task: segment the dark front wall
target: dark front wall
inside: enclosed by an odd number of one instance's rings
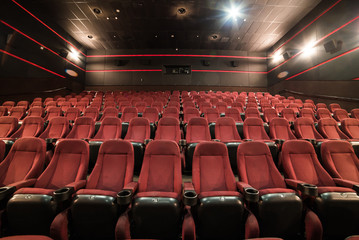
[[[237,86],[260,87],[266,87],[267,83],[266,74],[254,73],[192,72],[190,75],[166,75],[163,71],[159,72],[103,72],[103,70],[149,69],[163,69],[163,65],[190,65],[193,70],[215,70],[256,72],[257,71],[266,72],[266,60],[258,59],[213,58],[193,57],[100,57],[94,58],[88,57],[86,67],[88,71],[96,70],[101,72],[86,72],[86,86],[100,85],[125,86],[131,85],[134,86],[142,86],[161,85],[176,86],[180,85],[191,86]],[[234,51],[216,51],[188,50],[184,51],[164,50],[133,51],[129,50],[113,50],[101,51],[89,50],[88,55],[149,54],[185,54],[208,55],[247,56],[252,56],[263,57],[266,53],[253,53]],[[123,66],[117,66],[118,60],[125,60],[129,62]],[[238,67],[232,67],[231,63],[234,59],[240,62]],[[210,66],[203,66],[203,60],[209,60]]]
[[[66,77],[65,79],[59,77],[32,65],[0,52],[0,79],[2,86],[0,89],[0,101],[8,100],[31,99],[34,95],[39,96],[46,90],[51,90],[59,88],[66,88],[65,93],[73,91],[78,92],[84,88],[84,83],[85,73],[58,56],[45,49],[41,50],[39,45],[0,22],[0,49],[4,50],[13,54]],[[57,53],[61,50],[71,50],[70,45],[57,36],[10,0],[0,0],[0,8],[2,11],[0,19],[21,31],[25,34],[48,47]],[[51,22],[51,19],[41,19],[48,25],[70,42],[81,50],[81,46],[58,26]],[[65,73],[65,69],[71,69],[76,71],[80,75],[76,78],[71,77]],[[82,59],[74,62],[81,67],[85,69],[85,59],[83,56]]]

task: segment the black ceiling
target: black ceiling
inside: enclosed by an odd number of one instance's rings
[[[58,24],[73,37],[88,49],[183,49],[206,49],[251,51],[258,52],[267,50],[318,4],[321,0],[245,0],[239,1],[197,0],[180,1],[172,0],[30,0],[21,0],[20,3],[48,24]],[[226,13],[225,9],[232,5],[241,6],[241,16],[236,21],[226,19]],[[181,14],[178,10],[184,7],[185,13]],[[95,8],[99,9],[101,13],[94,13]]]

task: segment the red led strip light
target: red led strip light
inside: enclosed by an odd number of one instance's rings
[[[159,69],[127,69],[123,70],[86,70],[86,72],[160,72],[163,70]]]
[[[0,22],[17,32],[21,34],[27,38],[41,46],[49,51],[54,54],[60,57],[64,60],[76,67],[83,71],[85,71],[86,70],[82,68],[77,65],[76,64],[61,56],[57,53],[51,49],[42,44],[29,36],[7,23],[2,20],[0,20]]]
[[[341,57],[348,54],[353,52],[359,50],[359,46],[355,48],[341,54],[337,56],[325,61],[310,68],[296,74],[284,80],[289,80],[298,76],[302,74],[312,70],[321,66],[325,64]]]
[[[218,58],[226,58],[245,59],[259,59],[266,60],[267,58],[268,57],[264,57],[244,56],[237,56],[217,55],[204,55],[184,54],[135,54],[133,55],[88,55],[87,57],[91,58],[102,57],[199,57]]]
[[[359,80],[359,76],[358,78],[354,78],[353,80]]]
[[[17,2],[14,0],[12,0],[13,2],[29,14],[39,22],[55,34],[70,45],[84,56],[86,57],[86,54],[85,54],[71,43],[63,37],[50,27],[42,21],[29,11]]]
[[[41,69],[58,76],[62,78],[66,78],[65,76],[61,75],[50,70],[34,63],[32,62],[17,56],[8,52],[4,50],[0,49],[0,53],[1,52],[15,58],[32,65],[36,67]]]
[[[267,72],[255,71],[239,71],[223,70],[192,70],[192,72],[211,72],[226,73],[250,73],[263,74],[267,74]]]
[[[285,45],[295,38],[298,35],[311,25],[315,22],[326,13],[336,6],[336,5],[342,1],[343,0],[339,0],[336,2],[322,13],[308,24],[298,32],[295,34],[285,42],[278,47],[275,51],[271,53],[271,56],[277,52],[279,50]]]
[[[318,40],[316,41],[314,45],[315,45],[327,38],[338,31],[355,21],[359,19],[359,16],[358,16],[341,26],[324,36]],[[297,53],[290,58],[286,60],[280,64],[268,71],[268,73],[269,73],[276,69],[285,64],[289,61],[296,57],[302,53],[304,52],[302,51],[301,51]]]

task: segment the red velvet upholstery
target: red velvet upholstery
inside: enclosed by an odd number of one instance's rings
[[[238,109],[240,113],[243,113],[244,112],[243,105],[241,102],[236,102],[232,104],[232,108],[234,108]]]
[[[172,117],[179,118],[179,109],[175,107],[169,107],[168,105],[168,107],[164,109],[163,117]]]
[[[64,112],[66,112],[69,108],[73,108],[71,107],[73,106],[71,102],[62,102],[60,106],[61,110]]]
[[[300,113],[300,117],[306,117],[311,119],[315,122],[317,122],[317,119],[315,118],[314,111],[310,108],[305,108],[301,109]]]
[[[70,132],[67,136],[66,138],[69,139],[83,139],[92,138],[93,135],[95,130],[95,125],[94,120],[90,117],[78,117],[75,121],[73,127]]]
[[[75,108],[78,108],[81,112],[85,112],[84,111],[86,108],[88,104],[87,102],[81,102],[83,101],[76,103]]]
[[[138,142],[143,143],[145,139],[149,139],[150,137],[150,124],[147,118],[135,117],[130,121],[126,136],[125,135],[125,140],[127,140],[133,142]]]
[[[50,120],[54,117],[57,117],[62,115],[62,111],[60,107],[49,107],[47,110],[47,112],[44,118],[45,121]]]
[[[161,113],[162,113],[163,109],[163,103],[159,102],[155,101],[157,102],[153,102],[151,105],[151,107],[153,107],[157,108],[158,112]]]
[[[150,195],[156,194],[156,192],[161,192],[176,193],[168,196],[169,197],[181,196],[182,184],[181,165],[181,161],[180,152],[178,144],[173,141],[163,140],[154,140],[149,143],[146,147],[145,153],[141,170],[138,181],[139,185],[139,189],[138,190],[139,194],[146,192],[153,192]],[[158,197],[165,197],[168,194],[163,195],[163,194]]]
[[[0,140],[0,161],[1,163],[3,159],[5,154],[6,149],[6,145],[5,142]]]
[[[4,117],[0,117],[0,137],[3,138],[10,137],[13,133],[13,132],[17,130],[18,126],[18,121],[16,118],[7,116],[2,116]]]
[[[281,113],[281,117],[282,117],[286,119],[291,122],[294,122],[296,118],[296,115],[295,111],[291,108],[286,108],[282,109]]]
[[[136,107],[127,107],[125,108],[124,109],[121,117],[121,121],[124,122],[130,122],[131,120],[132,119],[138,117],[138,112]]]
[[[283,143],[282,149],[281,160],[284,172],[286,177],[292,179],[301,181],[318,186],[318,193],[334,191],[343,192],[353,192],[353,190],[347,188],[343,188],[337,187],[333,180],[330,176],[321,165],[318,159],[313,146],[310,142],[303,140],[290,140]]]
[[[157,129],[156,131],[155,140],[161,139],[166,140],[170,140],[175,141],[177,144],[181,138],[180,124],[178,119],[177,118],[169,117],[164,117],[159,120]]]
[[[319,120],[323,118],[332,118],[331,114],[329,110],[325,108],[320,108],[318,109],[317,110],[317,119]]]
[[[247,108],[245,111],[245,119],[250,118],[257,118],[261,119],[260,114],[257,108]]]
[[[39,137],[43,139],[52,138],[64,138],[69,132],[69,123],[66,117],[55,117],[50,120],[48,125],[44,132],[39,136]]]
[[[348,135],[347,137],[339,128],[336,121],[332,118],[322,118],[324,119],[320,119],[318,123],[318,130],[323,137],[327,139],[348,139]]]
[[[106,117],[118,117],[118,109],[114,107],[108,107],[110,108],[106,108],[103,112],[102,116],[100,120],[101,121]]]
[[[205,108],[203,112],[204,112],[204,117],[207,119],[208,123],[212,123],[218,121],[216,120],[220,117],[219,112],[217,108]]]
[[[179,99],[177,100],[171,99],[167,106],[168,107],[173,107],[177,108],[178,112],[180,110],[180,106]]]
[[[359,109],[352,109],[351,112],[351,118],[354,118],[359,119]]]
[[[224,113],[226,111],[227,107],[227,103],[223,102],[218,102],[215,106],[219,113]]]
[[[323,142],[321,146],[321,151],[322,161],[324,166],[329,173],[333,178],[338,178],[346,180],[353,181],[359,184],[359,161],[350,143],[346,141],[334,140],[330,140],[332,141]]]
[[[141,102],[137,102],[135,105],[135,108],[136,106],[138,112],[143,113],[143,112],[145,109],[147,105],[146,102],[140,101]]]
[[[280,113],[285,107],[286,106],[282,103],[278,103],[274,104],[274,106],[278,113]]]
[[[122,128],[122,124],[121,120],[117,117],[107,117],[103,119],[99,129],[93,139],[100,140],[119,139],[121,136]]]
[[[329,104],[329,109],[333,114],[336,109],[341,109],[341,106],[337,103],[331,103],[333,104]]]
[[[27,117],[31,116],[44,117],[44,108],[40,107],[30,107],[29,111],[28,112]]]
[[[81,113],[79,109],[74,107],[70,107],[72,108],[68,108],[64,115],[69,121],[74,121],[79,117]]]
[[[198,109],[194,107],[186,107],[188,108],[184,108],[183,113],[184,111],[184,117],[183,121],[186,125],[188,123],[191,118],[196,117],[200,117],[200,114]]]
[[[225,111],[225,115],[226,117],[230,117],[233,118],[235,122],[237,122],[242,123],[243,121],[241,117],[240,112],[238,109],[239,108],[227,108]]]
[[[273,118],[269,125],[271,139],[280,139],[285,140],[296,139],[296,138],[291,130],[288,122],[285,118],[281,118],[278,117],[274,118]]]
[[[263,112],[265,122],[271,123],[269,122],[274,118],[278,117],[277,111],[276,110],[272,108],[267,108],[269,109],[265,109]]]
[[[113,192],[111,195],[116,195],[116,193],[123,189],[124,186],[130,182],[132,182],[134,163],[134,155],[133,148],[131,143],[123,140],[107,140],[101,145],[96,163],[96,164],[88,179],[87,183],[86,188],[77,192],[78,195],[85,194],[105,195],[109,195],[111,193],[105,192],[93,191],[94,189],[99,190],[103,190]]]
[[[17,186],[17,182],[39,177],[43,169],[45,160],[46,145],[44,140],[37,138],[21,138],[16,141],[12,147],[10,151],[4,160],[0,163],[0,186],[4,186],[9,185]]]
[[[348,118],[341,121],[341,128],[343,131],[349,138],[354,139],[359,139],[359,119],[352,118]]]
[[[327,109],[327,107],[325,103],[317,103],[316,106],[317,111],[318,109],[323,108]]]
[[[304,103],[302,109],[312,109],[310,110],[315,111],[315,105],[311,103]]]
[[[84,113],[83,116],[90,117],[95,121],[97,121],[99,115],[99,111],[98,108],[94,107],[89,107],[87,108],[86,108]]]
[[[211,141],[211,137],[210,134],[207,120],[205,118],[197,117],[190,119],[188,124],[187,126],[186,139],[187,143],[197,143],[203,141]]]
[[[194,153],[192,167],[192,180],[196,193],[202,195],[207,196],[205,192],[212,192],[211,196],[222,196],[224,192],[229,191],[238,194],[236,191],[236,184],[234,176],[229,161],[227,148],[224,143],[216,142],[200,142],[196,147]]]
[[[222,118],[218,118],[218,119],[215,126],[215,138],[220,140],[222,142],[236,142],[241,141],[241,139],[238,133],[235,123],[234,119],[230,117],[220,117]]]
[[[16,107],[11,108],[9,115],[10,116],[17,118],[19,120],[20,120],[24,117],[26,113],[26,109],[24,107],[20,106],[16,106]]]
[[[245,139],[260,140],[270,140],[265,130],[263,125],[263,121],[259,118],[255,117],[251,118],[246,118],[243,125],[243,132]]]
[[[349,118],[348,112],[344,109],[336,109],[333,111],[333,115],[334,119],[335,119],[340,122],[341,121],[347,118]]]
[[[142,118],[143,117],[148,119],[150,123],[154,123],[158,122],[159,118],[159,113],[157,109],[157,108],[150,107],[146,107],[143,112]]]
[[[15,194],[25,194],[29,193],[34,194],[52,194],[53,190],[58,189],[79,181],[86,179],[86,177],[89,159],[89,148],[88,143],[82,140],[68,139],[59,142],[56,146],[55,151],[53,157],[48,166],[45,170],[36,181],[34,188],[23,188],[17,191]],[[75,191],[78,190],[75,186]]]
[[[29,117],[25,118],[20,128],[12,135],[11,136],[12,138],[31,137],[36,137],[40,135],[43,131],[44,127],[44,122],[43,118],[39,117]]]
[[[8,110],[7,107],[3,106],[0,106],[0,117],[5,116],[9,115],[8,114]]]
[[[299,119],[298,117],[294,123],[294,129],[296,137],[300,139],[323,139],[323,138],[316,129],[315,129],[313,120],[312,120],[309,118],[304,117],[300,117]]]
[[[5,101],[2,105],[2,106],[7,107],[8,111],[10,111],[12,107],[16,106],[15,105],[15,102],[13,101]]]

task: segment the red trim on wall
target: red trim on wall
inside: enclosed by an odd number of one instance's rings
[[[353,52],[359,50],[359,46],[357,47],[352,49],[337,56],[327,60],[310,68],[307,69],[292,76],[284,80],[289,80],[298,76],[306,72],[310,71],[323,65],[327,63],[337,59],[348,54]]]
[[[12,1],[26,12],[29,14],[39,22],[55,34],[70,45],[77,51],[81,53],[82,55],[86,57],[86,54],[84,53],[63,37],[58,33],[42,21],[33,14],[28,10],[24,7],[14,0],[12,0]]]
[[[185,54],[138,54],[124,55],[118,54],[120,55],[88,55],[87,57],[91,58],[108,57],[195,57],[214,58],[225,58],[244,59],[258,59],[265,60],[268,58],[266,57],[244,56],[237,56],[217,55],[205,55]]]
[[[160,72],[163,70],[161,69],[122,69],[118,70],[86,70],[86,72]]]
[[[359,80],[359,76],[358,78],[354,78],[353,80]]]
[[[272,56],[285,45],[289,43],[292,40],[298,35],[315,22],[326,13],[336,6],[336,5],[342,1],[343,0],[339,0],[336,2],[322,13],[313,20],[303,28],[295,34],[285,42],[278,47],[277,49],[272,52],[270,56]]]
[[[57,53],[51,49],[47,47],[41,43],[37,41],[21,31],[14,27],[2,20],[0,20],[0,22],[17,32],[21,34],[32,41],[46,49],[52,53],[58,56],[69,63],[83,71],[85,71],[86,70],[82,68],[77,65],[76,64],[61,56]]]
[[[17,56],[8,52],[4,50],[0,49],[0,53],[1,52],[17,59],[32,65],[36,67],[46,71],[62,78],[66,78],[65,76],[61,75],[50,70],[41,66],[30,61]]]

